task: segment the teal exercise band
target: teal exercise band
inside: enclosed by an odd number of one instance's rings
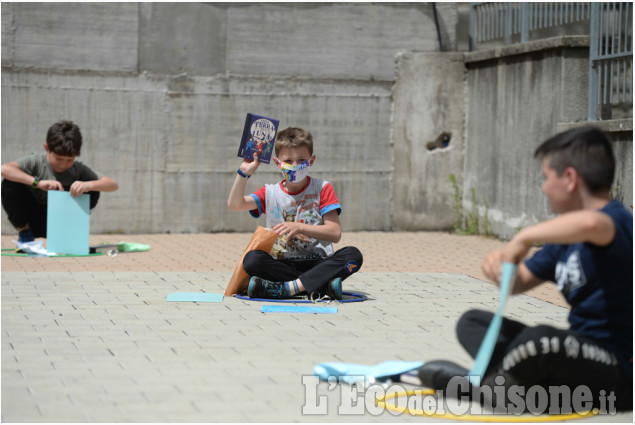
[[[507,300],[508,296],[511,292],[517,269],[517,264],[505,262],[502,267],[502,273],[500,285],[501,294],[499,307],[490,324],[475,358],[475,363],[469,374],[469,378],[472,385],[479,386],[491,359],[498,337],[502,323],[503,313]]]

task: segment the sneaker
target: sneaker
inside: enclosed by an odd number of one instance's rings
[[[332,280],[328,283],[326,287],[326,291],[327,295],[333,299],[342,300],[343,296],[342,289],[342,279],[338,277]]]
[[[338,278],[333,279],[323,287],[311,294],[311,299],[320,299],[325,296],[329,297],[332,300],[342,300],[343,296],[342,289],[342,279],[338,277]]]
[[[33,242],[34,240],[34,236],[30,228],[29,229],[25,229],[19,232],[18,238],[18,242],[21,243]]]
[[[443,390],[450,391],[448,385],[451,379],[457,377],[464,378],[469,383],[468,375],[469,371],[465,368],[452,362],[443,360],[425,362],[418,370],[418,376],[423,386],[437,390]]]
[[[248,290],[248,296],[252,298],[285,299],[285,287],[284,282],[272,282],[255,276],[250,279]]]

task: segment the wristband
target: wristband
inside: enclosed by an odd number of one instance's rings
[[[34,177],[34,180],[31,185],[32,188],[37,188],[38,185],[40,180],[39,177]]]
[[[247,178],[247,179],[251,177],[251,176],[246,174],[239,169],[238,168],[237,172],[241,177],[246,178]]]

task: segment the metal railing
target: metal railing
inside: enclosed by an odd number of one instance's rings
[[[632,65],[633,61],[633,16],[631,3],[592,3],[591,16],[589,59],[589,88],[588,121],[612,117],[611,106],[630,103],[632,109],[633,93]]]
[[[470,50],[472,50],[479,44],[496,41],[508,44],[514,42],[528,42],[532,32],[589,20],[590,16],[590,3],[567,3],[557,2],[555,3],[471,3],[469,24]]]
[[[469,46],[471,51],[478,46],[483,46],[526,42],[530,40],[559,35],[578,35],[582,34],[590,36],[589,58],[589,94],[587,119],[591,121],[602,119],[611,118],[613,106],[628,105],[632,118],[632,65],[633,47],[632,43],[633,13],[631,3],[623,2],[597,3],[580,2],[570,3],[526,3],[472,3],[470,8],[469,31]]]

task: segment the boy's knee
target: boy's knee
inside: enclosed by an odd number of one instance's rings
[[[1,194],[3,199],[4,199],[25,193],[27,193],[27,186],[21,183],[14,182],[7,179],[3,179],[1,183]]]
[[[347,261],[345,265],[349,274],[357,272],[361,267],[363,263],[363,256],[361,252],[358,248],[352,246],[348,246],[338,250],[338,253],[344,257]]]
[[[487,311],[475,309],[471,309],[464,313],[459,319],[457,323],[457,329],[467,328],[471,327],[476,323],[480,324],[485,323],[489,324],[492,318],[493,314]]]
[[[91,191],[90,193],[89,191],[90,199],[90,209],[94,209],[97,204],[100,196],[100,192],[98,191]]]
[[[243,259],[243,268],[247,274],[251,275],[250,270],[258,270],[259,266],[262,262],[263,255],[269,256],[269,254],[261,250],[253,250],[246,253]]]

